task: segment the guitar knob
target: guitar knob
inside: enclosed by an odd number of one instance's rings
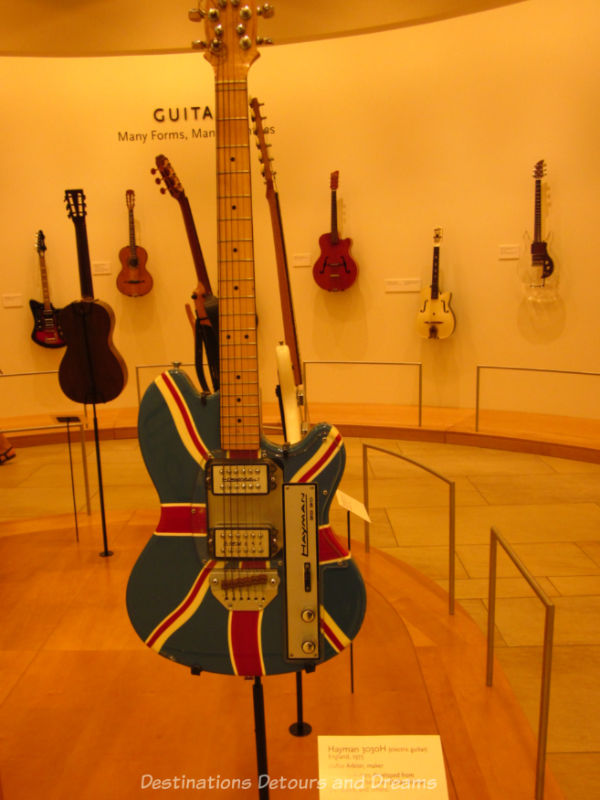
[[[263,18],[269,18],[273,16],[275,12],[274,7],[269,3],[264,3],[262,7],[258,7],[257,12],[258,14],[263,16]]]
[[[214,39],[210,44],[210,48],[212,52],[217,52],[221,50],[222,48],[222,41],[218,39]]]
[[[193,8],[188,11],[188,17],[190,20],[195,22],[200,21],[206,16],[205,12],[201,9],[197,8]]]
[[[217,37],[222,37],[224,32],[224,30],[222,24],[215,25],[214,32]]]
[[[249,36],[245,34],[240,40],[240,45],[242,49],[247,50],[252,46],[252,42]]]
[[[258,37],[257,40],[257,44],[260,45],[271,45],[274,43],[272,38],[268,38]]]
[[[236,27],[236,32],[238,36],[242,36],[244,35],[246,31],[245,27],[243,23],[239,23]]]
[[[195,49],[206,49],[208,46],[206,42],[201,40],[194,40],[192,43],[192,47]]]
[[[208,16],[211,21],[217,21],[220,17],[220,13],[218,9],[213,7],[214,8],[210,8],[208,12]]]
[[[243,6],[240,10],[240,17],[245,20],[249,20],[250,19],[252,15],[252,11],[250,7],[246,5],[247,6]]]

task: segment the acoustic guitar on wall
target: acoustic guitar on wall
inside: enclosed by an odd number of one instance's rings
[[[357,276],[358,268],[349,251],[352,244],[351,238],[340,239],[338,230],[337,209],[337,191],[339,183],[339,171],[333,171],[330,177],[331,203],[331,231],[320,236],[319,243],[321,254],[313,268],[313,276],[317,284],[322,288],[328,291],[341,291],[350,287],[354,282]]]
[[[129,231],[129,245],[122,248],[119,252],[119,256],[122,266],[121,270],[116,279],[116,285],[120,292],[130,297],[143,296],[152,290],[153,282],[152,277],[146,268],[148,257],[147,251],[143,248],[136,244],[135,231],[135,224],[133,212],[135,205],[135,194],[133,190],[126,190],[126,203],[128,211]]]
[[[29,304],[34,318],[34,325],[31,337],[35,343],[47,348],[57,348],[64,347],[65,343],[62,331],[58,321],[58,311],[52,304],[50,298],[46,263],[45,258],[46,247],[44,234],[41,229],[37,235],[36,248],[38,255],[42,283],[43,303],[30,298]]]
[[[421,304],[417,316],[417,331],[423,338],[434,339],[443,339],[448,337],[453,333],[455,326],[455,317],[450,306],[451,292],[441,292],[439,286],[439,272],[440,246],[443,233],[441,228],[435,228],[434,232],[433,263],[431,285],[421,291]]]

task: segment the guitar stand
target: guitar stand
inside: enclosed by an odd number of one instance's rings
[[[297,712],[297,721],[293,723],[288,727],[291,734],[297,737],[301,737],[309,735],[312,730],[312,726],[303,720],[303,700],[302,677],[302,673],[300,670],[296,672],[296,690]]]
[[[96,404],[92,402],[94,429],[94,434],[96,457],[97,471],[98,477],[100,506],[103,541],[104,549],[99,553],[100,557],[108,557],[113,555],[113,551],[108,550],[108,545],[106,525],[104,499],[103,485],[100,452],[99,433],[96,409]]]
[[[266,734],[263,687],[260,676],[254,676],[253,695],[257,764],[258,784],[259,800],[269,800],[269,789],[267,780],[267,785],[263,785],[263,776],[268,777]]]

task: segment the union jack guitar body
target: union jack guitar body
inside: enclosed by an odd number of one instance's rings
[[[327,514],[345,464],[345,448],[336,428],[319,423],[301,442],[281,447],[262,439],[259,454],[226,459],[220,443],[220,394],[200,395],[183,372],[175,368],[160,375],[145,393],[139,410],[139,438],[144,460],[161,500],[161,516],[157,527],[132,570],[127,589],[127,610],[136,632],[147,645],[161,655],[193,669],[233,675],[256,676],[294,672],[330,659],[351,642],[361,626],[366,606],[364,584],[355,563],[331,530]]]

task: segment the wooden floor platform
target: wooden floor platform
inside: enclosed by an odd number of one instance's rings
[[[11,800],[78,798],[82,800],[128,800],[149,794],[142,786],[143,778],[248,779],[254,789],[241,792],[222,791],[224,797],[257,797],[251,682],[209,674],[193,677],[187,669],[161,658],[141,644],[129,623],[124,604],[125,586],[132,566],[153,528],[158,512],[109,514],[108,529],[113,556],[102,559],[99,517],[82,519],[79,543],[75,543],[71,520],[67,516],[0,524],[0,603],[4,611],[0,640],[0,725],[3,732],[0,774],[5,796]],[[346,651],[304,678],[304,716],[314,731],[303,739],[291,736],[287,728],[295,719],[295,683],[292,675],[264,678],[269,773],[273,778],[317,778],[317,739],[318,735],[371,734],[440,734],[444,753],[450,799],[464,800],[529,800],[534,796],[536,741],[498,663],[493,688],[485,686],[485,638],[460,606],[449,616],[447,594],[417,571],[375,550],[366,555],[358,543],[352,549],[367,584],[368,616],[354,644],[355,692],[350,691],[350,653]],[[271,798],[318,800],[317,788],[305,790],[271,789]],[[545,800],[561,800],[562,795],[551,774],[547,774]],[[173,789],[160,795],[204,796],[205,792]]]
[[[336,425],[345,437],[398,438],[512,450],[600,463],[600,420],[531,413],[481,410],[476,430],[475,410],[424,406],[420,426],[417,407],[386,405],[336,404],[311,404],[309,411],[312,423],[324,420]],[[0,427],[19,447],[66,440],[66,427],[57,427],[57,415],[47,414],[0,418]],[[120,409],[109,406],[98,406],[98,424],[102,438],[135,438],[137,434],[137,408]],[[263,405],[263,421],[266,430],[281,430],[278,407],[272,403]],[[80,419],[84,422],[87,439],[93,435],[93,420],[82,411]],[[71,425],[72,436],[78,436],[78,427]]]

